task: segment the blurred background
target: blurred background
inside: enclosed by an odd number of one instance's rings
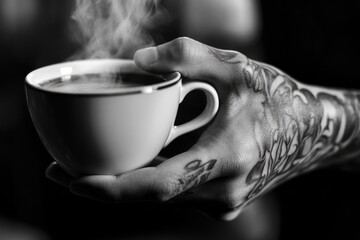
[[[181,209],[155,204],[103,204],[72,195],[68,190],[57,185],[45,178],[45,169],[52,160],[41,143],[32,124],[26,105],[24,86],[24,79],[27,73],[39,67],[66,60],[81,47],[74,36],[74,28],[68,23],[74,8],[74,0],[0,0],[0,196],[0,239],[196,239],[341,239],[360,239],[358,224],[360,212],[358,188],[360,171],[345,171],[336,167],[316,171],[288,182],[254,203],[232,222],[218,222],[188,209]],[[280,68],[302,82],[331,87],[360,89],[359,59],[360,53],[358,32],[360,20],[360,2],[356,0],[341,1],[281,0],[266,1],[262,0],[187,0],[171,1],[162,0],[169,17],[168,21],[150,30],[157,45],[180,36],[188,36],[213,46],[242,52],[251,58],[267,62]],[[170,156],[184,151],[195,142],[201,130],[178,139],[161,154]],[[201,111],[202,102],[189,99],[181,106],[179,122]]]

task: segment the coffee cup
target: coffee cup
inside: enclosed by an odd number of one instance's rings
[[[202,82],[190,82],[183,85],[181,74],[177,72],[164,75],[154,75],[140,70],[133,61],[120,59],[102,59],[100,60],[84,60],[55,64],[38,69],[28,74],[25,83],[27,102],[33,123],[42,142],[50,154],[61,167],[72,176],[76,176],[92,174],[104,174],[117,175],[121,173],[146,166],[157,156],[162,149],[179,136],[199,128],[210,122],[217,113],[219,102],[216,90],[209,84]],[[192,120],[179,126],[174,125],[179,105],[188,93],[194,90],[200,90],[204,92],[207,100],[206,107],[200,115]],[[122,77],[114,81],[114,76]]]

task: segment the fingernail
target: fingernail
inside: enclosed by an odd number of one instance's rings
[[[139,50],[135,53],[134,59],[139,63],[145,65],[150,65],[156,63],[158,60],[158,52],[156,48],[157,47],[149,47],[151,48],[147,48]]]

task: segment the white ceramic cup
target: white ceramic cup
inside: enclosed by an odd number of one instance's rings
[[[89,92],[75,93],[61,92],[54,89],[41,87],[41,84],[52,79],[63,78],[73,75],[112,73],[130,73],[141,74],[145,79],[148,74],[136,67],[135,62],[128,60],[88,60],[60,63],[35,70],[26,76],[26,91],[28,105],[33,122],[42,141],[48,151],[61,167],[71,175],[76,176],[87,174],[109,174],[114,175],[145,166],[151,162],[166,145],[179,136],[203,126],[211,121],[217,112],[219,104],[218,95],[214,88],[208,84],[200,82],[191,82],[183,85],[180,73],[175,73],[165,76],[166,81],[156,84],[137,87],[124,87],[105,92]],[[179,105],[187,94],[194,90],[201,90],[205,92],[207,100],[207,104],[203,112],[193,120],[180,126],[173,126]]]

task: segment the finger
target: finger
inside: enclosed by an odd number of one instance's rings
[[[217,177],[219,173],[220,165],[218,161],[210,157],[208,151],[191,150],[168,160],[156,167],[152,167],[135,170],[118,176],[88,176],[76,179],[70,184],[70,189],[73,193],[90,198],[102,201],[148,201],[166,201],[182,192],[200,185],[208,181]]]
[[[163,73],[176,71],[181,72],[184,77],[188,77],[194,79],[201,79],[205,80],[220,79],[224,80],[228,79],[232,79],[234,75],[238,75],[238,64],[246,61],[247,58],[242,54],[234,51],[227,51],[213,48],[191,39],[182,37],[161,45],[140,50],[135,53],[134,58],[137,65],[146,71],[157,73]]]
[[[55,162],[51,163],[53,164],[50,164],[46,171],[46,176],[53,181],[65,187],[68,187],[73,179],[73,177],[72,177],[68,174]]]

